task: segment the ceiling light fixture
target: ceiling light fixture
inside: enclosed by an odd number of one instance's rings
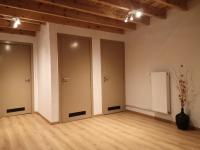
[[[20,18],[16,17],[11,19],[13,20],[13,28],[18,28],[18,27],[21,23],[21,22]]]
[[[128,14],[125,19],[124,22],[126,23],[130,21],[130,22],[133,21],[135,20],[133,19],[138,19],[142,17],[143,15],[143,9],[139,9],[137,10],[133,10],[128,12]]]
[[[135,14],[136,19],[137,18],[141,18],[141,17],[143,14],[144,13],[140,10],[137,10]]]

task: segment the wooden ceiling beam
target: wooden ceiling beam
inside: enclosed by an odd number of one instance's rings
[[[6,14],[8,15],[15,16],[25,19],[23,18],[27,19],[27,18],[32,20],[39,21],[51,22],[54,23],[67,25],[74,26],[91,29],[103,31],[122,34],[124,33],[124,30],[119,28],[117,28],[101,25],[94,24],[80,21],[66,18],[62,17],[55,16],[47,14],[42,14],[37,12],[33,12],[31,11],[14,8],[9,7],[0,5],[0,14]]]
[[[154,0],[157,2],[167,6],[172,7],[178,8],[184,10],[188,10],[188,0]]]
[[[144,10],[144,14],[150,16],[154,16],[156,17],[165,19],[167,16],[167,10],[163,8],[158,8],[151,6],[148,4],[142,3],[136,0],[92,0],[90,1],[94,1],[94,2],[106,5],[117,8],[125,10],[129,10],[127,11],[134,9],[142,9]]]
[[[27,23],[26,22],[22,22],[21,25],[19,25],[17,29],[20,29],[30,31],[39,31],[40,29],[40,25]],[[11,28],[12,28],[13,22],[8,20],[2,19],[0,19],[0,27]]]
[[[132,23],[125,23],[122,21],[117,20],[115,19],[111,19],[106,17],[102,17],[95,15],[77,11],[72,9],[63,8],[56,6],[35,1],[29,0],[30,1],[24,0],[2,0],[4,1],[0,1],[0,5],[2,5],[15,8],[28,10],[29,11],[38,12],[42,14],[49,14],[47,15],[62,17],[76,20],[93,23],[94,24],[99,24],[104,25],[126,29],[134,29],[136,28],[136,24]]]
[[[43,21],[41,21],[29,19],[20,18],[21,20],[21,22],[25,22],[33,24],[42,25],[40,24],[45,24],[45,22]],[[10,20],[11,21],[13,17],[13,16],[2,14],[0,14],[0,19]]]
[[[124,21],[125,17],[127,16],[128,12],[127,10],[120,9],[111,7],[107,5],[97,4],[94,2],[93,2],[90,0],[77,1],[73,0],[35,0],[37,1],[54,5],[59,6],[64,8],[75,9],[75,10],[83,12],[100,16],[108,17],[110,18],[119,20]],[[136,23],[141,23],[147,25],[151,24],[150,23],[150,17],[145,15],[141,18],[133,21]]]
[[[43,23],[43,25],[47,23],[43,21],[39,21],[27,19],[22,19],[22,23],[23,22],[34,24],[42,25]]]
[[[32,31],[23,30],[19,29],[15,29],[3,27],[0,27],[0,32],[12,34],[18,34],[22,35],[35,36],[36,34],[36,32]]]

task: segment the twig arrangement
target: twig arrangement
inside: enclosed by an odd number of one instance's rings
[[[187,95],[186,92],[187,94],[186,89],[187,91],[186,87],[187,83],[186,82],[183,78],[185,77],[183,76],[185,75],[181,74],[181,79],[179,79],[178,83],[179,81],[179,83],[177,87],[179,91],[179,99],[181,103],[181,105],[182,109],[185,105],[187,99]]]
[[[175,73],[177,81],[177,86],[176,86],[179,92],[179,99],[181,104],[181,108],[184,108],[185,105],[188,100],[188,96],[190,91],[190,85],[188,79],[188,71],[184,72],[184,71],[179,70],[178,74],[176,71]],[[179,66],[182,68],[179,68],[183,70],[183,65]]]

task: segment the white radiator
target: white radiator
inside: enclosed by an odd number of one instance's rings
[[[169,73],[165,72],[153,72],[151,73],[151,77],[152,95],[152,109],[153,111],[162,113],[169,114],[170,112],[170,100],[169,83]]]

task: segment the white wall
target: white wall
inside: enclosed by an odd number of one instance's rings
[[[38,81],[37,76],[37,39],[36,37],[21,35],[10,34],[4,33],[0,33],[0,40],[3,41],[20,42],[25,43],[29,43],[33,45],[33,81],[34,87],[33,92],[34,90],[33,95],[34,107],[34,111],[38,111],[38,84],[37,79]]]
[[[38,63],[38,112],[46,118],[51,122],[52,122],[51,108],[52,106],[51,87],[51,62],[50,49],[49,30],[49,26],[47,23],[46,25],[42,25],[41,28],[40,32],[37,33],[38,45],[38,53],[37,57]]]
[[[158,115],[151,111],[152,106],[151,101],[151,95],[150,72],[155,71],[166,71],[171,72],[171,91],[172,111],[172,115],[162,115],[161,117],[174,120],[175,115],[180,111],[180,104],[178,99],[178,95],[174,79],[174,75],[171,70],[177,67],[182,64],[186,66],[192,72],[193,80],[193,85],[195,93],[191,99],[188,113],[190,114],[192,121],[194,125],[200,127],[200,58],[200,12],[200,0],[195,0],[190,3],[191,7],[189,11],[172,10],[170,11],[166,20],[158,19],[152,19],[151,26],[138,28],[136,32],[130,32],[127,34],[126,55],[126,98],[127,109],[138,111],[151,115]]]

